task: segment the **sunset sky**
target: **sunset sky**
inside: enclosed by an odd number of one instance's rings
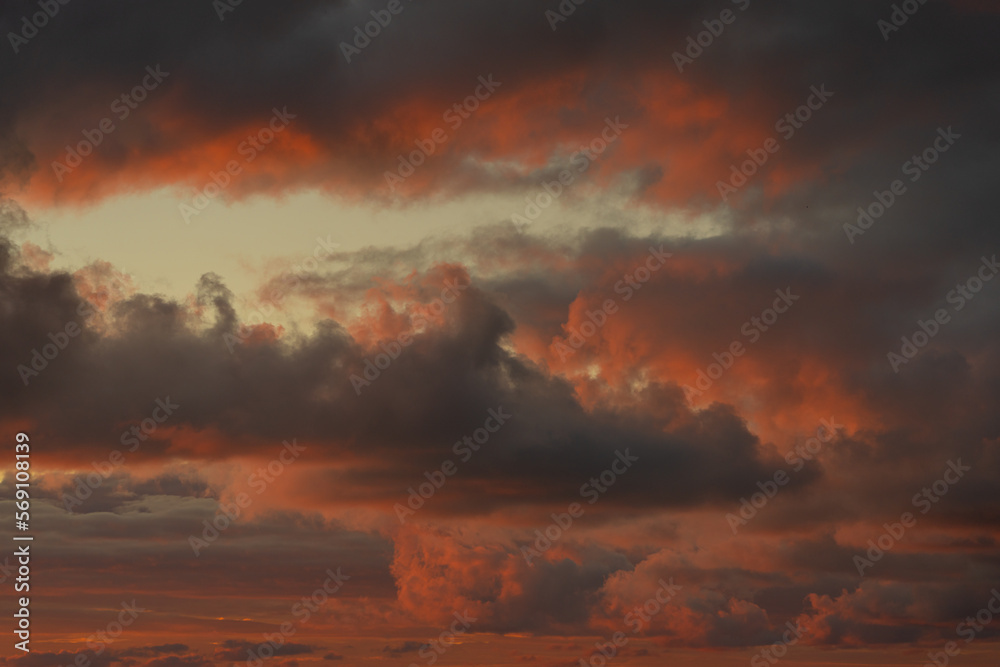
[[[10,0],[0,12],[0,434],[9,445],[0,483],[5,532],[15,530],[15,443],[18,432],[30,437],[31,652],[16,649],[16,544],[1,553],[6,642],[0,667],[292,667],[476,665],[485,667],[990,666],[1000,663],[1000,226],[997,219],[1000,4],[989,0],[679,0],[477,0],[116,0]]]

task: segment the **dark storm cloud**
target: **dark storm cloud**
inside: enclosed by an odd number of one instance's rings
[[[45,585],[73,588],[84,587],[96,576],[114,577],[119,586],[94,598],[95,606],[102,599],[113,609],[128,591],[184,590],[217,595],[219,601],[205,604],[224,606],[225,591],[234,586],[264,594],[280,590],[293,597],[277,606],[277,612],[290,617],[292,602],[309,595],[326,579],[325,569],[340,567],[350,578],[343,591],[346,596],[392,597],[394,590],[388,569],[393,544],[381,535],[348,529],[313,513],[271,512],[252,517],[241,516],[195,557],[189,539],[192,535],[201,538],[206,530],[203,521],[213,519],[219,507],[217,501],[166,496],[149,496],[140,501],[124,503],[110,512],[71,515],[48,501],[39,501],[33,510],[50,546],[44,555],[38,556],[39,569],[44,568]],[[158,613],[187,613],[182,599],[161,604]],[[163,574],[177,570],[185,573],[183,582]],[[292,570],[282,565],[291,560],[297,564]],[[109,540],[115,541],[116,550],[106,549]],[[138,561],[146,565],[142,568],[133,568]]]
[[[403,489],[451,454],[450,443],[482,424],[487,407],[502,406],[514,416],[426,508],[427,516],[482,514],[511,506],[532,505],[528,521],[546,521],[549,506],[575,499],[580,483],[607,467],[616,448],[629,448],[641,461],[589,517],[600,527],[607,509],[638,511],[697,505],[730,509],[785,462],[759,459],[760,444],[733,407],[716,403],[697,413],[686,408],[679,378],[638,389],[621,405],[583,409],[568,383],[502,345],[519,326],[551,327],[549,320],[515,319],[498,304],[515,298],[538,302],[520,313],[564,311],[577,296],[602,298],[618,275],[604,266],[631,266],[655,240],[604,230],[559,243],[505,239],[499,230],[483,230],[503,243],[480,244],[491,254],[506,246],[556,253],[577,269],[561,274],[579,282],[576,290],[544,290],[549,267],[488,273],[451,306],[444,325],[422,334],[358,397],[346,377],[369,355],[334,321],[282,342],[246,343],[230,354],[221,337],[239,327],[227,288],[214,276],[200,282],[195,300],[210,313],[204,328],[190,325],[186,306],[146,295],[133,296],[108,318],[114,332],[79,340],[81,358],[99,354],[102,363],[47,368],[43,376],[76,409],[58,412],[47,394],[11,381],[23,415],[40,421],[32,436],[61,444],[64,456],[106,454],[99,428],[114,433],[149,409],[124,398],[170,385],[178,426],[216,429],[224,436],[216,451],[192,454],[218,459],[252,451],[265,454],[289,432],[316,444],[310,497],[352,502],[403,498]],[[957,610],[968,596],[951,597],[946,587],[976,560],[986,573],[970,587],[986,586],[997,566],[995,544],[981,539],[997,511],[991,481],[999,473],[989,438],[996,438],[996,360],[983,354],[990,342],[979,337],[940,338],[936,344],[957,360],[934,372],[942,362],[928,349],[905,373],[934,381],[908,381],[884,364],[885,332],[906,324],[890,307],[908,287],[884,280],[882,265],[847,275],[834,267],[793,254],[773,258],[744,241],[716,240],[676,242],[675,256],[698,268],[719,260],[728,270],[690,275],[681,270],[648,283],[617,317],[638,327],[629,336],[640,345],[645,331],[702,359],[726,344],[776,284],[802,286],[803,300],[752,351],[771,370],[757,395],[779,410],[798,405],[799,359],[822,360],[832,368],[826,384],[860,394],[880,416],[881,425],[834,439],[823,462],[809,467],[741,533],[750,536],[865,520],[890,521],[910,507],[912,495],[939,477],[949,457],[961,457],[975,468],[920,525],[921,531],[960,528],[951,554],[933,553],[945,544],[916,532],[906,538],[914,549],[889,552],[865,580],[939,585],[938,598]],[[700,587],[685,604],[705,622],[695,645],[740,646],[770,641],[774,628],[763,613],[793,620],[809,593],[830,598],[812,643],[905,643],[934,635],[917,624],[870,629],[870,617],[882,615],[892,596],[869,594],[856,577],[851,559],[863,542],[835,541],[827,535],[787,541],[771,555],[774,566],[792,574],[702,568],[664,568],[661,572]],[[130,575],[129,584],[156,591],[160,570],[192,559],[185,538],[217,509],[211,498],[177,498],[206,492],[198,481],[166,475],[145,482],[118,476],[106,483],[118,493],[94,498],[100,509],[73,517],[54,506],[38,512],[55,533],[47,538],[52,568],[70,556],[86,575],[60,572],[59,582],[78,587],[95,574],[118,572],[140,557],[153,568]],[[273,513],[232,527],[185,571],[199,592],[238,585],[259,587],[269,565],[300,556],[303,544],[315,544],[313,573],[341,562],[357,590],[391,600],[397,581],[428,558],[419,548],[351,531],[307,514]],[[584,562],[542,561],[518,574],[518,597],[492,598],[491,615],[478,627],[499,631],[577,632],[607,576],[634,567],[621,553],[595,548]],[[14,265],[1,281],[15,312],[25,312],[16,300],[27,288],[59,281],[58,275],[32,273]],[[307,290],[351,294],[358,276],[316,274]],[[360,458],[348,477],[324,479],[320,464],[346,453]],[[305,594],[316,586],[315,575],[269,574],[263,579]],[[520,556],[514,543],[466,566],[488,572]],[[70,286],[34,300],[35,312],[78,299],[67,276]],[[112,400],[88,395],[84,379],[108,387]],[[757,606],[730,615],[730,599],[752,599]],[[416,609],[427,603],[407,582],[404,595]],[[361,270],[374,272],[393,263],[389,252]],[[6,331],[39,325],[23,318],[3,323]],[[426,252],[458,255],[463,241]],[[172,549],[148,543],[172,535]],[[120,545],[112,554],[101,547],[111,537]],[[491,491],[517,487],[516,498]],[[996,303],[986,291],[975,305]],[[274,435],[249,443],[247,435]],[[377,419],[390,409],[396,420]]]
[[[144,480],[133,480],[127,471],[114,470],[106,478],[92,467],[70,478],[64,477],[54,478],[39,474],[39,479],[45,479],[46,488],[37,490],[36,498],[50,500],[74,513],[111,512],[121,507],[141,500],[147,496],[173,496],[197,498],[216,498],[218,490],[212,488],[203,480],[192,474],[185,475],[166,473]],[[4,480],[0,488],[13,494],[14,488],[12,480]]]
[[[998,56],[992,45],[1000,15],[971,11],[953,2],[929,3],[886,43],[876,24],[892,10],[882,3],[750,3],[745,12],[731,4],[715,2],[660,2],[584,3],[553,32],[545,13],[559,5],[522,0],[502,3],[410,2],[350,64],[339,46],[382,5],[312,0],[287,6],[244,2],[220,22],[211,3],[148,2],[137,5],[104,0],[67,5],[23,48],[0,63],[0,78],[7,89],[19,91],[0,115],[0,134],[12,149],[4,151],[7,174],[24,176],[31,168],[50,170],[31,155],[50,161],[99,119],[110,99],[132,88],[146,66],[159,63],[171,73],[161,100],[185,126],[183,135],[167,135],[151,113],[137,112],[127,128],[111,134],[91,159],[106,174],[124,173],[130,165],[215,139],[232,128],[261,125],[276,104],[297,113],[296,131],[312,137],[327,153],[330,164],[292,170],[277,187],[336,184],[345,178],[364,192],[382,184],[382,173],[417,136],[403,140],[367,122],[403,101],[418,98],[436,114],[468,95],[478,76],[493,73],[504,83],[504,96],[587,69],[584,108],[562,114],[561,125],[590,132],[594,121],[612,113],[642,123],[649,100],[617,82],[642,72],[664,72],[688,84],[696,95],[720,93],[728,100],[726,118],[748,129],[767,133],[773,121],[802,102],[811,85],[827,84],[836,94],[829,107],[774,157],[789,169],[812,166],[823,157],[822,172],[807,177],[841,193],[840,204],[867,196],[936,126],[953,124],[974,141],[996,143],[997,133],[988,110],[996,104]],[[457,152],[436,157],[432,187],[522,187],[533,180],[462,165],[467,155]],[[737,12],[736,21],[679,74],[672,56],[727,7]],[[647,156],[629,168],[670,180],[678,168],[667,154]],[[22,16],[37,9],[34,2],[5,4],[1,30],[17,30]],[[527,136],[511,138],[516,156],[548,138],[525,129]],[[705,173],[705,192],[728,171],[724,162],[719,174]],[[45,137],[27,128],[40,113],[45,119]],[[488,152],[495,147],[488,142],[461,150]],[[273,187],[249,177],[240,187]],[[182,181],[189,175],[172,173],[165,178]],[[838,181],[848,169],[850,186]]]
[[[358,182],[377,185],[399,150],[392,132],[370,125],[398,103],[417,98],[435,114],[466,94],[478,74],[496,73],[508,95],[585,71],[576,106],[561,113],[557,124],[589,132],[593,119],[620,112],[637,130],[668,110],[633,83],[640,72],[677,78],[697,96],[722,96],[721,112],[684,129],[724,124],[740,137],[764,134],[815,85],[826,84],[836,95],[767,165],[790,181],[772,197],[757,180],[733,201],[734,232],[696,241],[600,230],[542,238],[500,226],[479,228],[472,239],[337,254],[349,268],[307,276],[294,291],[297,298],[363,301],[376,276],[391,282],[418,266],[420,297],[430,298],[444,276],[473,285],[359,396],[349,382],[378,351],[353,338],[348,321],[324,320],[313,330],[225,347],[242,323],[223,277],[206,275],[187,304],[140,291],[93,318],[81,318],[80,276],[29,269],[6,236],[0,240],[0,415],[27,420],[51,457],[77,463],[101,460],[166,397],[182,406],[139,454],[147,462],[179,457],[200,462],[272,453],[283,439],[299,438],[314,456],[302,494],[318,501],[394,503],[452,454],[451,445],[483,424],[488,409],[504,408],[513,417],[423,511],[427,517],[479,517],[518,507],[517,521],[543,521],[626,448],[641,461],[588,518],[595,528],[645,512],[696,507],[724,514],[785,464],[779,446],[759,440],[739,407],[717,403],[692,411],[680,387],[695,379],[657,371],[679,355],[704,368],[785,285],[803,297],[752,350],[752,400],[779,417],[832,397],[831,416],[856,419],[857,430],[842,433],[743,530],[741,537],[782,536],[764,568],[662,567],[695,589],[682,605],[703,621],[695,645],[736,646],[774,641],[772,619],[792,620],[807,606],[816,623],[810,644],[902,643],[949,637],[937,624],[977,610],[1000,568],[996,544],[1000,366],[995,343],[1000,321],[1000,278],[987,284],[899,374],[885,360],[980,264],[1000,251],[995,201],[998,13],[973,13],[952,2],[929,2],[886,42],[875,24],[892,10],[886,2],[752,4],[679,78],[670,56],[726,3],[585,3],[552,33],[543,14],[557,3],[412,3],[349,65],[337,47],[376,5],[304,2],[285,7],[246,1],[220,22],[210,4],[71,2],[13,57],[0,58],[0,82],[11,92],[0,112],[0,165],[7,194],[105,113],[108,100],[132,87],[145,66],[159,64],[172,73],[162,89],[90,159],[109,176],[262,122],[275,104],[299,114],[294,127],[357,172]],[[349,528],[304,512],[269,512],[233,526],[197,560],[184,540],[215,512],[217,491],[197,476],[166,473],[147,479],[121,472],[106,480],[74,517],[62,511],[59,481],[47,486],[35,510],[51,531],[40,564],[53,584],[82,590],[102,574],[132,589],[223,596],[232,589],[312,591],[324,568],[342,563],[355,595],[393,601],[398,593],[414,610],[453,602],[432,587],[422,596],[423,568],[434,566],[432,549]],[[463,546],[471,575],[446,580],[462,597],[495,605],[478,630],[576,632],[586,626],[597,592],[610,576],[644,566],[646,548],[594,547],[583,565],[566,558],[516,572],[511,589],[475,577],[521,557],[513,543],[492,550]],[[683,266],[657,274],[578,358],[617,366],[623,390],[571,382],[550,355],[533,358],[512,350],[511,339],[528,331],[545,345],[562,337],[574,302],[591,307],[613,293],[614,282],[663,241]],[[861,582],[850,560],[868,537],[855,524],[891,522],[958,457],[973,469]],[[933,142],[939,126],[962,136],[871,228],[852,242],[842,229],[901,173],[902,165]],[[458,166],[471,152],[438,157],[432,188],[524,188],[552,175],[551,163],[518,175]],[[643,198],[661,204],[659,187],[687,170],[683,157],[664,150],[613,167],[633,171]],[[318,183],[337,191],[336,170],[326,163],[250,184],[265,191]],[[755,145],[738,146],[697,188],[673,199],[714,211],[713,182]],[[71,322],[82,330],[26,384],[19,370]],[[0,199],[5,235],[29,223],[15,203]],[[540,130],[512,138],[510,155],[555,141]],[[6,34],[35,3],[6,3],[0,33]],[[27,667],[64,665],[63,654],[37,653],[17,661]],[[251,643],[232,639],[215,658],[240,660]],[[186,667],[201,657],[155,657],[148,667]],[[156,113],[170,115],[183,131],[169,136]],[[186,174],[170,172],[151,184],[181,182]],[[170,600],[167,611],[182,614],[186,600]],[[350,473],[325,467],[349,457]],[[187,441],[191,433],[209,433],[211,443]],[[730,614],[732,600],[754,602]],[[531,103],[510,116],[531,117]],[[161,572],[185,571],[183,583]],[[865,414],[840,415],[845,404]]]
[[[573,396],[573,387],[502,347],[506,336],[514,331],[514,321],[487,294],[472,286],[450,308],[447,325],[420,335],[376,382],[358,395],[350,381],[351,374],[363,374],[367,355],[337,322],[325,321],[314,333],[288,342],[238,345],[231,355],[222,336],[238,332],[229,292],[216,277],[205,276],[198,287],[197,302],[215,314],[214,323],[201,331],[189,327],[187,310],[162,298],[138,293],[113,308],[106,318],[115,333],[101,334],[83,322],[83,332],[25,384],[21,378],[35,351],[53,343],[49,334],[76,320],[80,302],[69,275],[26,272],[0,276],[10,306],[0,322],[1,366],[10,369],[1,381],[7,409],[36,423],[32,436],[60,443],[58,456],[106,462],[129,426],[149,417],[161,397],[179,406],[163,426],[215,430],[245,444],[220,443],[216,453],[189,450],[194,457],[224,458],[249,448],[266,454],[291,438],[320,443],[314,465],[347,452],[397,461],[388,474],[358,471],[353,487],[375,482],[374,490],[405,488],[451,452],[451,444],[481,427],[491,408],[513,415],[481,458],[469,466],[467,483],[515,479],[527,494],[517,500],[559,500],[577,495],[581,484],[610,467],[620,450],[641,460],[615,501],[639,504],[692,504],[708,499],[731,498],[735,489],[748,488],[769,471],[756,456],[757,441],[734,411],[721,405],[690,415],[679,388],[652,386],[643,395],[667,409],[659,415],[584,409]],[[119,489],[115,479],[104,482],[86,512],[97,511],[148,495],[182,493],[204,496],[207,489],[196,481],[166,477]],[[147,450],[124,457],[146,460],[167,455],[152,439]],[[464,510],[485,509],[500,500],[487,494]],[[172,435],[172,454],[187,448]],[[389,408],[399,417],[391,421],[379,417]]]
[[[430,511],[484,512],[511,502],[564,502],[626,449],[641,461],[609,500],[639,507],[730,502],[755,491],[755,484],[785,466],[782,452],[768,460],[736,409],[720,404],[692,413],[679,386],[694,382],[694,376],[653,381],[629,397],[630,407],[610,404],[583,408],[569,383],[505,346],[520,326],[538,328],[545,337],[562,338],[561,316],[532,321],[532,313],[564,313],[579,290],[596,304],[614,293],[604,265],[631,266],[657,238],[631,239],[618,232],[601,231],[583,235],[578,248],[533,241],[535,251],[570,254],[578,273],[560,272],[574,289],[549,290],[551,270],[476,278],[447,312],[445,325],[422,332],[359,396],[350,381],[379,350],[364,350],[337,321],[323,321],[313,333],[227,347],[222,336],[237,334],[240,326],[228,291],[218,277],[205,276],[195,299],[209,317],[206,327],[193,327],[187,308],[157,296],[137,294],[116,305],[104,319],[114,333],[102,333],[88,325],[26,387],[18,370],[75,316],[80,302],[69,275],[31,272],[14,265],[1,277],[10,315],[1,319],[4,405],[37,423],[34,435],[60,444],[60,456],[86,461],[107,459],[128,427],[147,418],[161,397],[180,405],[164,426],[218,432],[225,437],[214,450],[192,450],[176,433],[149,440],[135,456],[149,461],[182,452],[201,458],[224,458],[244,450],[265,454],[291,438],[320,445],[310,455],[317,466],[346,452],[360,458],[349,480],[314,472],[332,498],[387,501],[454,456],[452,445],[482,426],[490,408],[513,415],[442,493],[443,501]],[[827,518],[864,515],[867,502],[906,504],[953,457],[963,456],[977,471],[951,495],[959,507],[982,512],[990,474],[997,466],[983,443],[997,433],[997,415],[977,408],[997,393],[992,362],[972,376],[962,358],[980,357],[991,341],[980,335],[963,336],[969,317],[978,331],[1000,294],[984,290],[935,342],[898,375],[886,364],[886,354],[939,297],[929,290],[911,319],[889,307],[914,288],[886,281],[878,265],[850,274],[799,255],[764,259],[747,242],[678,242],[670,248],[689,262],[729,261],[737,269],[708,281],[679,274],[651,281],[615,318],[633,328],[636,342],[663,336],[706,364],[740,334],[740,325],[772,301],[774,287],[789,285],[802,299],[752,350],[752,357],[771,367],[766,399],[777,406],[798,404],[794,388],[801,365],[788,352],[832,366],[838,388],[859,393],[887,420],[884,431],[858,434],[829,449],[834,462],[854,472],[837,483],[859,502],[820,507],[811,500],[786,509],[792,512],[822,512]],[[139,484],[109,480],[98,490],[88,513],[156,494],[209,495],[200,481],[166,477]],[[310,293],[352,293],[359,276],[318,275],[304,288]],[[787,494],[816,483],[821,471],[813,464],[794,477]],[[517,499],[482,491],[483,482],[517,483],[521,494]],[[884,466],[908,462],[890,484],[881,478]],[[392,265],[392,252],[362,272]],[[952,447],[944,453],[937,444],[946,433]],[[433,293],[438,277],[427,276],[426,293]],[[458,247],[445,245],[433,253],[459,253]],[[499,303],[525,319],[517,323]],[[955,359],[942,367],[942,353]],[[929,372],[934,380],[913,382]],[[380,419],[389,409],[397,418]]]

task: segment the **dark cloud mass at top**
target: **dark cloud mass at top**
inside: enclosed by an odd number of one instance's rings
[[[722,660],[776,641],[790,621],[806,629],[797,651],[864,648],[870,661],[914,660],[954,639],[956,624],[985,605],[997,583],[1000,456],[1000,278],[996,193],[1000,77],[1000,10],[991,2],[928,0],[884,38],[894,5],[882,2],[409,2],[348,62],[341,46],[385,4],[246,0],[220,16],[213,2],[74,0],[13,49],[11,39],[39,3],[5,2],[0,17],[0,424],[38,443],[33,511],[39,528],[38,615],[51,619],[32,655],[3,658],[22,667],[69,665],[81,640],[133,596],[151,609],[125,643],[93,659],[93,666],[193,667],[242,661],[340,566],[351,577],[273,658],[293,667],[320,661],[416,660],[460,610],[478,617],[452,658],[572,664],[594,643],[577,637],[609,637],[669,579],[683,591],[642,627],[620,664],[644,665],[685,650]],[[258,295],[234,294],[231,276],[208,271],[179,298],[120,274],[92,243],[72,268],[27,239],[37,211],[90,212],[122,196],[186,196],[232,159],[246,135],[266,126],[275,109],[291,114],[288,126],[219,197],[248,207],[318,190],[340,206],[419,214],[452,204],[468,209],[468,229],[335,252],[288,284],[278,271],[261,272]],[[599,224],[519,226],[481,202],[536,199],[611,118],[627,128],[556,205],[566,217],[593,213]],[[494,76],[501,86],[393,193],[384,175],[444,122],[443,113],[472,94],[481,76]],[[142,80],[149,66],[170,73],[62,180],[51,167]],[[542,532],[625,450],[639,459],[549,547],[539,548]],[[242,491],[253,503],[197,556],[188,541]],[[717,187],[771,139],[779,145],[726,203]],[[918,522],[861,572],[856,561],[906,511]],[[491,409],[512,416],[464,461],[454,446],[482,426]],[[725,10],[735,18],[682,68],[675,55]],[[775,125],[820,88],[833,94],[788,136]],[[399,510],[448,460],[459,470],[402,520]],[[781,470],[789,481],[742,523],[731,518]],[[73,508],[65,502],[116,450],[124,458]],[[996,629],[979,630],[968,667],[994,664]],[[262,474],[291,440],[306,448],[257,494]],[[277,287],[286,301],[255,321],[256,303]],[[836,425],[810,457],[801,449],[825,419]],[[665,253],[670,257],[629,290],[620,287]],[[795,295],[773,322],[764,317],[779,293]],[[152,418],[160,400],[179,406],[166,419]],[[575,11],[554,25],[547,13],[572,4]],[[2,505],[11,507],[12,476],[4,476]],[[449,284],[458,298],[434,310]],[[153,423],[134,452],[126,442]]]

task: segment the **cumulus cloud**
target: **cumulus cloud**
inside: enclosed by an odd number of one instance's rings
[[[350,64],[338,46],[371,11],[354,3],[312,0],[286,7],[244,2],[220,22],[212,3],[70,3],[0,68],[12,95],[0,118],[0,423],[40,442],[33,509],[45,538],[52,612],[73,633],[119,603],[114,592],[93,590],[100,576],[156,599],[157,628],[185,641],[107,651],[96,662],[182,667],[243,660],[276,619],[297,619],[331,567],[351,576],[339,593],[310,611],[309,624],[330,637],[284,644],[281,656],[398,658],[418,651],[460,612],[478,618],[469,633],[607,636],[626,627],[666,579],[684,588],[635,632],[671,650],[768,645],[790,621],[806,628],[803,644],[817,647],[910,645],[946,639],[954,620],[978,609],[997,576],[995,479],[1000,472],[999,280],[962,292],[1000,250],[993,189],[998,12],[975,1],[926,3],[888,43],[877,28],[888,9],[871,3],[753,3],[702,56],[679,72],[672,53],[720,11],[712,3],[585,3],[553,31],[538,3],[412,3]],[[616,195],[642,224],[537,231],[485,216],[470,234],[428,238],[413,246],[339,250],[291,283],[265,278],[250,303],[279,287],[289,304],[254,322],[224,276],[207,272],[179,299],[160,295],[99,256],[66,270],[57,249],[23,240],[32,223],[19,204],[77,206],[165,187],[187,192],[225,164],[277,108],[295,116],[223,195],[232,199],[313,189],[377,207],[480,194],[537,195],[612,118],[629,126],[589,169],[578,201],[605,203]],[[776,131],[775,122],[802,102],[813,85],[835,94],[725,206],[716,184]],[[503,83],[394,194],[384,178],[488,74]],[[149,67],[160,66],[170,74],[83,162],[59,179],[53,169]],[[936,137],[940,127],[961,135],[860,237],[844,231]],[[863,578],[851,561],[907,510],[919,521]],[[585,515],[530,564],[521,551],[571,502],[585,502]],[[187,541],[243,493],[253,501],[199,557]],[[951,318],[900,368],[887,358],[943,307]],[[580,498],[621,451],[639,460],[594,505]],[[923,512],[915,501],[958,459],[971,469]],[[472,457],[456,445],[481,428],[491,409],[511,416]],[[71,653],[50,651],[8,660],[27,667],[68,665]],[[359,648],[333,644],[345,629],[386,628]],[[434,479],[446,479],[402,522],[397,508]],[[14,31],[34,3],[5,3],[0,27]],[[694,226],[709,218],[713,233],[669,234],[663,217]],[[568,662],[584,644],[558,643],[545,650]],[[228,640],[210,647],[194,641],[205,626]],[[816,451],[804,449],[823,423],[835,424]],[[305,448],[293,464],[279,458],[287,441]],[[82,489],[88,497],[70,513],[65,497]],[[160,402],[178,406],[161,423]]]

